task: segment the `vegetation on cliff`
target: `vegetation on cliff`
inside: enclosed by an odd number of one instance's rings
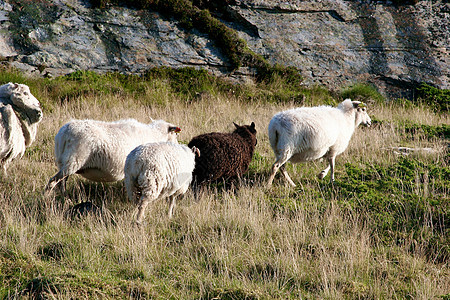
[[[90,0],[91,4],[96,8],[102,8],[112,5],[128,5],[141,9],[150,9],[160,12],[164,17],[177,19],[180,25],[187,30],[194,28],[207,34],[216,44],[219,49],[227,56],[231,70],[235,70],[242,66],[250,67],[256,69],[255,76],[259,81],[270,81],[277,77],[281,76],[287,78],[293,83],[301,83],[302,79],[299,70],[293,67],[289,67],[278,65],[272,66],[264,59],[249,49],[243,39],[239,38],[237,33],[212,15],[210,11],[222,14],[227,14],[225,6],[235,2],[233,1],[165,0],[147,0],[131,1],[109,0]]]

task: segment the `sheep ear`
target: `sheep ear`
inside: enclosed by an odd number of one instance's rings
[[[234,122],[233,123],[236,128],[240,128],[240,126]]]
[[[255,123],[253,121],[251,124],[251,128],[254,129],[255,129]]]
[[[338,108],[340,108],[344,111],[348,111],[352,109],[354,106],[353,102],[354,103],[351,99],[348,98],[346,99],[338,105]],[[354,101],[357,102],[359,101]]]
[[[19,87],[18,83],[15,83],[14,86],[15,90],[16,89]]]

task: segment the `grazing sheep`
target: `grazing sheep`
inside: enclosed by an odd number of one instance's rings
[[[124,166],[127,155],[137,146],[149,142],[170,141],[177,142],[177,133],[181,131],[179,127],[161,120],[156,120],[149,124],[144,124],[132,119],[107,122],[92,120],[73,120],[63,125],[55,137],[55,151],[56,163],[59,170],[49,181],[45,189],[48,194],[61,181],[61,191],[65,193],[65,182],[68,176],[76,173],[90,180],[98,182],[111,182],[120,180],[124,178]]]
[[[285,170],[284,165],[288,160],[293,163],[316,160],[323,157],[327,159],[329,165],[326,169],[319,173],[318,178],[323,179],[331,168],[331,181],[334,181],[334,169],[336,156],[342,153],[347,147],[356,127],[361,123],[370,126],[371,120],[366,111],[366,105],[358,101],[353,101],[346,99],[335,108],[327,106],[313,107],[305,107],[297,108],[277,113],[271,120],[269,124],[268,131],[270,143],[276,157],[276,161],[273,165],[271,174],[268,181],[268,186],[271,187],[276,172],[280,169],[286,180],[293,186],[296,186]]]
[[[11,83],[11,82],[0,86],[0,163],[3,167],[5,176],[8,164],[17,157],[21,157],[24,154],[26,147],[30,146],[36,136],[38,123],[41,121],[43,116],[39,101],[32,95],[28,86],[23,84]]]
[[[191,182],[195,163],[195,153],[200,154],[196,148],[189,149],[187,146],[170,142],[160,142],[158,143],[150,143],[136,147],[127,157],[124,170],[125,174],[125,186],[130,200],[137,200],[138,206],[137,223],[141,223],[146,206],[151,202],[169,197],[170,205],[168,216],[172,217],[177,195],[185,194]]]
[[[253,121],[250,125],[246,125],[240,126],[234,123],[236,129],[231,133],[220,133],[216,132],[204,134],[195,137],[189,142],[188,146],[192,148],[194,146],[198,148],[202,154],[200,157],[196,157],[196,164],[193,175],[195,184],[199,184],[220,179],[226,179],[234,177],[238,178],[247,171],[252,158],[255,147],[257,143],[255,124]]]

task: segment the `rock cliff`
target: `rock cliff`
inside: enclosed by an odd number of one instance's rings
[[[319,84],[334,89],[360,82],[371,82],[383,93],[391,97],[413,97],[414,87],[423,82],[441,88],[449,89],[450,5],[447,0],[419,1],[414,5],[395,5],[388,1],[354,0],[324,0],[320,1],[300,0],[237,0],[227,2],[226,13],[214,15],[238,33],[252,51],[261,55],[271,63],[297,67],[302,72],[306,85]],[[3,62],[28,72],[43,76],[57,76],[77,70],[116,71],[127,73],[141,73],[150,68],[159,66],[182,67],[192,66],[206,69],[219,76],[227,76],[236,80],[250,80],[254,71],[250,68],[242,68],[231,72],[227,58],[211,39],[199,28],[187,30],[180,26],[177,20],[162,15],[155,11],[112,6],[105,9],[93,9],[88,1],[76,0],[4,1],[0,0],[0,56]]]

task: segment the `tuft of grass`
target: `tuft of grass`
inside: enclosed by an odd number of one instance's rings
[[[373,229],[378,237],[397,243],[412,242],[407,239],[414,235],[415,244],[410,247],[420,247],[430,255],[430,259],[444,262],[450,257],[450,250],[449,229],[445,221],[450,217],[446,201],[448,193],[448,180],[450,173],[450,168],[442,162],[424,162],[415,158],[401,157],[396,163],[387,167],[373,165],[361,168],[349,163],[345,165],[345,175],[337,182],[338,192],[344,199],[355,199],[351,201],[343,200],[354,209],[358,211],[371,212],[367,223],[375,225]]]

